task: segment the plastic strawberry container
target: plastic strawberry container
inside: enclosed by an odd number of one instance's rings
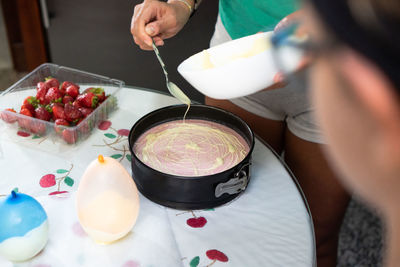
[[[60,66],[53,64],[47,63],[41,65],[20,80],[5,91],[0,94],[0,132],[16,141],[18,141],[32,144],[47,143],[41,147],[47,146],[54,150],[54,146],[61,145],[70,147],[78,144],[89,137],[94,128],[102,121],[106,120],[114,110],[118,108],[117,94],[124,84],[122,81],[66,67]],[[57,79],[61,83],[64,81],[70,81],[80,86],[81,92],[90,87],[100,87],[104,89],[105,93],[108,97],[82,121],[78,125],[72,126],[65,126],[57,125],[53,122],[46,121],[31,117],[26,116],[18,113],[23,102],[26,97],[36,95],[36,87],[39,82],[43,81],[48,77],[52,77]],[[12,107],[17,113],[5,110]],[[37,138],[37,142],[31,140]]]

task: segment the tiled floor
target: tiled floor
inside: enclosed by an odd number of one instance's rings
[[[23,77],[26,73],[18,73],[11,69],[0,69],[0,91],[6,90],[8,88],[17,81]]]

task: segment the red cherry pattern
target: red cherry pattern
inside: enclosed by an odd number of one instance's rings
[[[137,263],[139,262],[132,260],[130,260],[126,262],[121,266],[124,267],[140,267],[140,263]]]
[[[207,223],[208,222],[206,218],[201,216],[199,217],[198,218],[195,214],[195,211],[191,210],[189,211],[187,211],[177,214],[177,216],[180,215],[187,213],[191,213],[193,217],[186,220],[186,224],[191,227],[194,228],[200,228],[204,227]],[[215,209],[206,209],[203,211],[210,211]]]
[[[23,137],[28,137],[31,135],[29,133],[22,131],[17,131],[17,135]]]
[[[222,252],[218,250],[214,249],[210,250],[209,249],[206,253],[207,257],[212,260],[217,260],[223,262],[228,262],[228,257]]]
[[[95,146],[106,146],[120,153],[113,154],[109,157],[119,160],[120,163],[126,158],[130,163],[133,157],[129,153],[129,147],[124,143],[128,140],[125,137],[129,136],[130,130],[126,129],[120,129],[118,130],[112,127],[111,126],[113,122],[106,120],[100,123],[97,127],[101,130],[105,131],[106,130],[112,130],[103,134],[107,139],[103,139],[104,144]],[[110,138],[113,141],[108,142]]]
[[[55,191],[49,193],[49,195],[58,195],[68,193],[68,191],[62,190],[61,191],[61,186],[62,182],[69,187],[71,187],[74,185],[75,181],[69,176],[73,168],[73,164],[69,170],[63,169],[58,169],[54,172],[62,176],[58,177],[57,178],[55,174],[47,174],[41,177],[39,184],[42,188],[49,188],[55,186],[57,186]]]
[[[103,121],[99,123],[98,128],[98,129],[103,130],[107,130],[111,125],[112,124],[111,121]]]
[[[49,193],[49,195],[58,195],[68,193],[68,191],[56,191]]]
[[[116,132],[121,136],[129,136],[129,132],[131,132],[127,129],[121,129]]]
[[[74,233],[76,235],[80,237],[86,237],[87,235],[83,228],[81,226],[79,222],[75,222],[72,226],[72,230]]]
[[[200,228],[204,227],[207,222],[206,218],[202,217],[196,217],[194,218],[190,218],[186,221],[188,225],[194,228]]]
[[[206,255],[212,262],[205,267],[209,267],[211,266],[218,261],[223,262],[228,262],[229,259],[228,258],[224,253],[220,251],[215,249],[211,249],[211,250],[206,251]],[[199,256],[195,256],[195,257],[191,259],[190,264],[189,262],[190,267],[198,267],[200,262],[200,258]]]
[[[51,174],[47,174],[45,175],[41,178],[39,183],[41,187],[46,188],[54,186],[56,184],[55,175]]]

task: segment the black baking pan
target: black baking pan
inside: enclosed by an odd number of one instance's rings
[[[204,176],[187,177],[168,174],[161,172],[150,167],[144,163],[134,154],[133,147],[137,139],[146,131],[160,124],[171,121],[178,120],[182,120],[187,107],[186,105],[175,105],[162,108],[154,111],[144,116],[136,122],[130,130],[129,139],[129,146],[132,157],[132,176],[140,192],[149,199],[159,204],[172,208],[185,210],[202,209],[212,208],[228,202],[232,200],[245,190],[250,180],[250,174],[251,156],[254,146],[254,136],[252,131],[248,125],[241,119],[235,115],[227,111],[217,108],[205,105],[192,105],[187,115],[186,119],[198,119],[212,121],[225,125],[234,130],[244,138],[248,144],[250,149],[248,154],[242,161],[232,168],[216,174]]]

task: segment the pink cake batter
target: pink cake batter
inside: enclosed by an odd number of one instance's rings
[[[158,125],[142,134],[134,145],[134,153],[142,162],[155,169],[164,173],[182,176],[201,176],[219,173],[236,165],[245,158],[249,151],[249,146],[242,136],[235,131],[221,124],[204,120],[177,120]]]

